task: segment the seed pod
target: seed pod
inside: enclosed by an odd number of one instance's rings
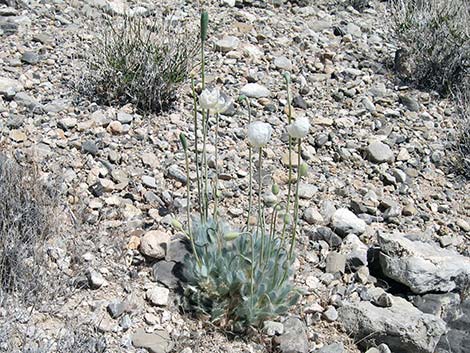
[[[278,184],[274,184],[273,183],[272,188],[271,190],[274,195],[278,195],[280,191],[279,186]]]
[[[183,226],[182,225],[177,219],[173,218],[171,222],[172,226],[176,229],[180,231],[183,230]]]
[[[239,237],[241,233],[237,232],[229,232],[224,235],[224,240],[229,241],[235,240],[235,239]]]
[[[307,176],[308,172],[308,168],[307,164],[303,163],[300,166],[299,173],[301,177],[303,177]]]
[[[290,224],[291,222],[291,218],[290,214],[286,213],[284,216],[284,223],[286,224]]]
[[[181,132],[179,136],[180,140],[180,141],[185,152],[186,151],[187,151],[188,146],[187,145],[187,141],[186,136],[182,133]]]
[[[207,38],[208,24],[208,20],[209,20],[207,11],[203,11],[201,14],[201,31],[200,33],[202,42],[205,42]]]

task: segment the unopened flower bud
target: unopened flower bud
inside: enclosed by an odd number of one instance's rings
[[[183,227],[181,223],[175,218],[173,218],[171,222],[172,225],[176,230],[181,231],[183,230]]]
[[[237,232],[229,232],[224,235],[224,240],[229,241],[235,240],[235,239],[239,237],[241,233]]]
[[[271,190],[274,195],[278,195],[280,190],[279,187],[279,185],[278,184],[274,184],[273,183],[272,188]]]
[[[291,222],[291,218],[290,214],[286,213],[284,216],[284,223],[286,224],[290,224]]]
[[[308,168],[307,164],[303,163],[300,166],[299,173],[301,177],[303,177],[307,176],[308,172]]]
[[[180,141],[185,152],[186,151],[187,151],[188,146],[187,145],[187,140],[185,135],[183,134],[185,133],[180,133],[180,136],[179,134]]]
[[[203,11],[201,14],[201,36],[201,41],[204,42],[206,41],[207,37],[208,25],[208,21],[209,19],[207,11]]]

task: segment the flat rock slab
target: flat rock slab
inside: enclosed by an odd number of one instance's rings
[[[152,333],[147,333],[141,329],[132,335],[132,344],[137,348],[142,348],[146,349],[149,353],[165,353],[170,351],[172,347],[171,339],[166,331],[160,330],[156,331]]]
[[[18,92],[22,90],[23,90],[23,85],[17,80],[12,79],[4,77],[0,77],[0,96],[13,96]]]
[[[449,292],[456,289],[461,290],[470,278],[470,258],[461,255],[453,251],[442,248],[436,244],[410,240],[410,239],[401,234],[387,234],[383,233],[378,235],[378,241],[381,249],[380,258],[380,264],[385,275],[409,287],[414,293],[421,294],[429,292]]]
[[[352,333],[356,340],[362,340],[362,344],[373,343],[377,344],[384,343],[388,345],[393,352],[408,353],[433,353],[440,338],[446,331],[446,325],[444,321],[433,315],[423,313],[406,300],[398,297],[390,296],[392,300],[392,306],[385,308],[375,306],[369,302],[350,303],[345,302],[343,306],[338,309],[340,319],[343,325],[348,332]]]

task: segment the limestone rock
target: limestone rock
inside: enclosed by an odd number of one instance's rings
[[[350,303],[346,302],[338,309],[340,319],[347,331],[352,333],[356,340],[362,340],[363,344],[370,342],[387,344],[393,352],[410,353],[433,353],[438,342],[442,334],[446,333],[446,326],[444,321],[433,315],[423,313],[406,300],[399,297],[392,297],[392,306],[387,308],[378,307],[369,302]]]
[[[419,241],[414,241],[400,234],[387,234],[383,233],[378,236],[379,245],[381,249],[380,258],[380,263],[385,275],[397,281],[406,285],[415,293],[425,293],[435,291],[448,292],[457,289],[462,289],[465,282],[470,279],[470,258],[460,255],[454,251],[440,248],[437,244],[426,243]]]

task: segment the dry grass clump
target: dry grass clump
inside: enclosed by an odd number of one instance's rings
[[[23,325],[15,319],[11,320],[0,320],[0,352],[11,353],[102,353],[106,351],[107,347],[107,343],[93,328],[88,325],[78,323],[74,320],[68,324],[62,329],[50,336],[43,331],[39,326]]]
[[[33,167],[24,167],[0,153],[0,292],[0,307],[8,297],[25,304],[31,304],[36,302],[40,294],[51,290],[50,283],[45,278],[49,276],[45,243],[54,232],[56,228],[55,220],[57,216],[58,200],[57,189],[46,186],[39,178],[38,174]]]
[[[133,103],[145,112],[157,112],[167,109],[176,98],[178,90],[189,74],[192,67],[197,48],[197,37],[191,35],[184,24],[167,18],[161,19],[155,16],[144,18],[140,16],[125,16],[113,18],[107,21],[89,51],[87,62],[87,73],[81,91],[94,98],[106,104],[121,104]]]
[[[468,179],[470,179],[470,87],[463,91],[459,91],[455,96],[454,99],[457,104],[457,118],[455,122],[455,133],[451,136],[450,151],[450,157],[453,168],[460,174],[464,176]]]
[[[396,67],[400,77],[421,87],[436,90],[442,94],[446,94],[459,87],[466,81],[470,80],[470,8],[468,0],[392,0],[393,10],[396,30],[403,47],[397,52]]]

